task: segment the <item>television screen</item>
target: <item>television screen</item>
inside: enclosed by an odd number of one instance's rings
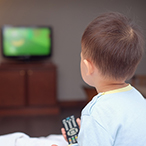
[[[2,52],[5,58],[6,57],[17,58],[24,59],[48,57],[51,56],[52,46],[52,29],[49,27],[24,27],[8,26],[2,28]]]

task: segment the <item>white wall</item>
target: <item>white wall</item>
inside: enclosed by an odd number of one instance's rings
[[[82,88],[83,85],[85,85],[81,78],[80,73],[79,65],[80,57],[80,40],[83,32],[88,23],[92,20],[98,15],[104,12],[111,11],[117,11],[125,14],[136,20],[143,28],[146,34],[146,20],[145,16],[146,8],[145,9],[146,4],[146,0],[85,0],[0,0],[0,28],[5,24],[20,25],[51,25],[53,28],[53,53],[52,60],[58,67],[58,100],[62,101],[69,100],[84,100],[86,96]],[[146,70],[145,66],[146,58],[144,57],[136,73],[146,74]],[[1,56],[1,61],[5,60]]]

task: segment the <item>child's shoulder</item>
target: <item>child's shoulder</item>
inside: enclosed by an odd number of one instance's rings
[[[118,89],[118,90],[107,92],[109,93],[100,93],[94,97],[93,98],[86,106],[83,110],[82,113],[88,115],[99,115],[103,114],[107,115],[114,114],[116,115],[116,113],[119,114],[119,111],[123,112],[123,113],[127,111],[125,110],[129,110],[129,108],[135,109],[136,108],[140,108],[143,104],[146,111],[146,101],[142,95],[134,88],[131,86],[130,86],[126,89],[130,89],[128,90]],[[115,92],[116,91],[118,92]]]

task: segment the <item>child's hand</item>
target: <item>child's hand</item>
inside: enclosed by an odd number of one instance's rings
[[[67,139],[66,132],[64,128],[61,128],[61,131],[63,136],[66,141],[67,141]],[[76,121],[80,129],[80,125],[81,121],[78,117],[76,120]],[[54,146],[55,146],[55,145],[54,144]]]
[[[80,118],[77,118],[76,121],[80,129],[81,122]]]
[[[67,141],[67,138],[66,133],[64,128],[61,128],[61,131],[63,136],[66,141]],[[78,117],[76,120],[76,121],[80,129],[80,125],[81,121]],[[54,144],[52,145],[50,146],[59,146]]]

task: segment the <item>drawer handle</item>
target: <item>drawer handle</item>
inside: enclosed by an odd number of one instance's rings
[[[24,76],[25,75],[25,71],[23,70],[20,71],[20,76]]]
[[[32,75],[33,73],[33,71],[32,70],[28,70],[27,73],[28,75]]]

